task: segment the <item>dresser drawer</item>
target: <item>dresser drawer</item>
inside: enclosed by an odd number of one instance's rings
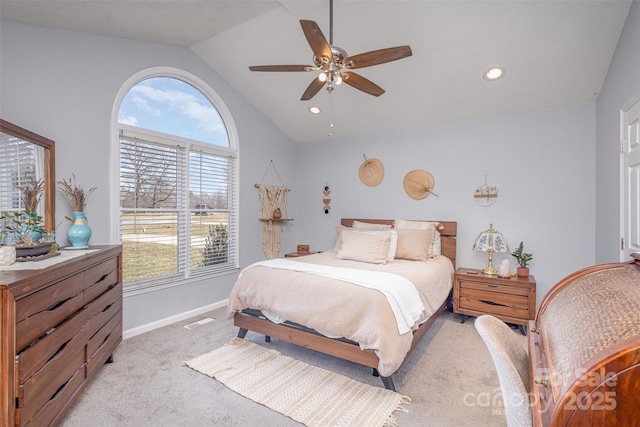
[[[118,261],[116,257],[112,259],[88,269],[84,272],[85,296],[85,301],[91,301],[118,282]]]
[[[82,308],[84,304],[82,275],[78,274],[19,300],[16,303],[16,313],[20,313],[20,320],[16,319],[16,350],[19,352],[62,322]]]
[[[78,370],[84,370],[85,365],[84,348],[86,341],[86,337],[82,334],[77,334],[50,360],[38,371],[29,378],[24,384],[20,384],[18,398],[18,407],[22,409],[22,418],[23,422],[30,418],[42,407],[57,396],[61,388],[75,375]],[[25,402],[30,403],[25,406]]]
[[[121,318],[122,300],[122,284],[118,284],[106,292],[94,301],[86,306],[88,320],[87,329],[88,338],[92,338],[100,329],[116,315]]]
[[[100,369],[113,353],[118,344],[122,341],[122,321],[121,312],[119,312],[111,318],[108,323],[103,326],[89,341],[87,348],[87,373],[90,378]]]
[[[46,404],[36,412],[28,426],[43,426],[54,425],[55,421],[61,418],[62,411],[70,406],[73,396],[77,394],[79,389],[83,387],[86,383],[86,366],[83,365],[58,391]]]
[[[41,290],[16,301],[16,308],[15,319],[16,323],[44,311],[53,311],[56,306],[82,292],[84,286],[82,274],[77,274],[53,284]],[[63,316],[60,320],[64,319]]]
[[[68,346],[70,341],[80,333],[85,335],[84,337],[85,341],[87,337],[83,328],[88,318],[86,310],[83,310],[57,327],[50,333],[44,336],[34,344],[28,347],[17,356],[18,382],[22,384],[32,375],[46,364],[59,352]]]

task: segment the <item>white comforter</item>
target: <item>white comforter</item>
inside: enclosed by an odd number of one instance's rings
[[[407,279],[397,274],[380,271],[357,270],[352,268],[346,268],[292,261],[285,259],[275,259],[256,263],[249,267],[261,266],[308,273],[339,280],[379,291],[384,294],[395,316],[399,333],[403,334],[412,330],[424,310],[419,294],[415,286]]]
[[[389,376],[399,368],[411,346],[412,332],[399,333],[396,318],[387,298],[382,292],[337,279],[299,271],[268,267],[264,265],[252,265],[243,270],[231,293],[227,314],[230,318],[238,311],[248,308],[259,309],[335,337],[343,337],[359,343],[361,348],[374,350],[380,359],[378,370],[383,376]],[[447,297],[452,285],[453,267],[451,261],[445,257],[439,256],[424,262],[395,260],[384,265],[377,265],[354,261],[339,260],[335,253],[326,253],[291,259],[296,263],[325,265],[349,269],[391,273],[402,276],[414,284],[421,303],[424,309],[410,329],[415,329],[433,314]]]

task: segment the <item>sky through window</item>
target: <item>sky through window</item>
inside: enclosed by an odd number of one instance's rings
[[[225,126],[218,112],[208,99],[198,90],[192,86],[180,80],[169,77],[153,77],[136,84],[126,95],[121,103],[118,118],[119,123],[121,123],[220,146],[229,147],[229,141]]]

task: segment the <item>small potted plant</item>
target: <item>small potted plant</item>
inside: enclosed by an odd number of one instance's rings
[[[33,241],[33,235],[41,236],[44,231],[43,222],[43,218],[34,212],[26,212],[17,212],[11,213],[7,212],[3,212],[1,218],[3,222],[3,229],[13,235],[16,240],[15,249],[17,257],[29,257],[42,255],[47,253],[51,250],[52,243],[41,243],[37,241]]]
[[[533,253],[525,253],[523,247],[523,242],[521,241],[517,249],[512,252],[511,254],[516,260],[519,266],[517,269],[517,276],[525,278],[529,276],[529,271],[528,264],[532,261],[533,257]]]

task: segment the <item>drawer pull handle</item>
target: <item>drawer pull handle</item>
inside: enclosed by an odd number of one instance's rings
[[[496,288],[499,286],[497,285],[489,284],[487,286],[492,288]]]
[[[530,332],[533,333],[539,334],[541,330],[536,327],[532,327],[531,329],[530,327]]]
[[[538,376],[534,377],[534,383],[537,384],[547,387],[549,385],[549,381],[540,377],[536,377]]]
[[[483,303],[488,304],[486,305],[501,306],[506,307],[506,305],[495,302],[494,301],[480,300]]]

